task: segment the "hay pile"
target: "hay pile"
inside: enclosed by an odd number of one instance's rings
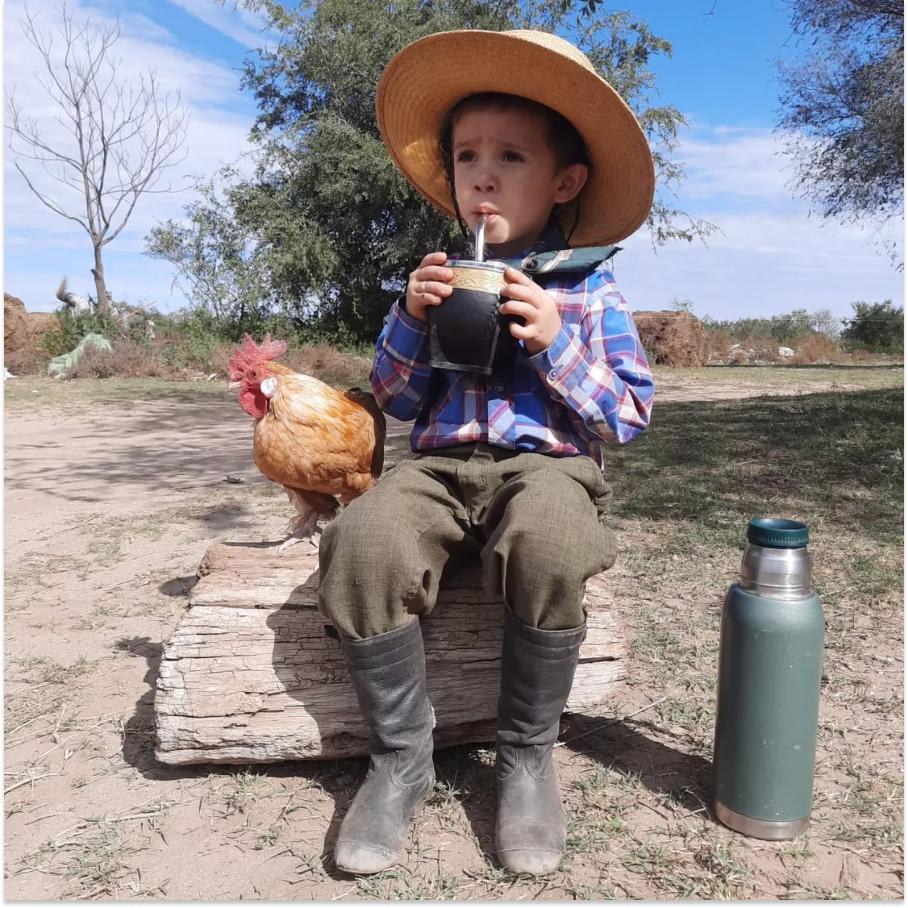
[[[650,364],[663,365],[673,367],[701,367],[706,364],[709,352],[709,334],[693,313],[681,311],[644,311],[632,313],[643,346],[647,354]]]
[[[21,300],[4,292],[4,363],[12,373],[32,373],[42,368],[42,363],[47,359],[41,348],[42,337],[47,331],[57,327],[57,317],[52,313],[29,313]]]
[[[6,358],[28,346],[30,339],[30,332],[26,310],[23,301],[4,292],[4,353]]]
[[[35,341],[39,340],[41,336],[49,330],[57,328],[58,322],[55,314],[47,312],[28,312],[27,315],[29,332]]]

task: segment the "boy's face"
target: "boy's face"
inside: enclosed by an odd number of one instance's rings
[[[559,168],[548,138],[548,125],[544,116],[527,111],[490,109],[463,112],[455,121],[452,132],[455,192],[461,212],[470,229],[475,232],[481,214],[488,214],[485,238],[498,256],[508,257],[525,249],[538,239],[555,204],[570,201],[580,192],[587,178],[587,168],[580,163]]]

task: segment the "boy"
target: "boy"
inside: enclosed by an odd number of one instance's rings
[[[501,313],[517,317],[509,327],[512,358],[491,377],[429,368],[426,310],[446,303],[452,276],[443,251],[426,254],[391,311],[378,341],[371,382],[378,402],[395,418],[416,421],[410,440],[416,458],[401,462],[327,527],[320,543],[320,605],[340,633],[345,660],[372,736],[370,769],[342,824],[335,847],[336,866],[351,873],[373,873],[390,867],[399,856],[413,814],[433,789],[433,712],[427,697],[419,617],[431,613],[447,559],[478,550],[487,591],[501,594],[506,602],[498,714],[496,854],[505,869],[536,875],[556,870],[564,847],[565,822],[552,753],[585,631],[582,597],[585,580],[613,564],[615,539],[599,520],[608,491],[602,477],[600,441],[610,434],[627,442],[649,423],[652,378],[630,315],[606,264],[616,247],[606,246],[634,232],[649,212],[653,191],[653,163],[642,131],[627,106],[574,46],[547,33],[462,31],[431,35],[406,47],[390,61],[379,83],[376,108],[383,138],[397,166],[425,197],[473,231],[484,214],[490,258],[509,261]]]

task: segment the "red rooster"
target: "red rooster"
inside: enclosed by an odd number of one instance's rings
[[[280,547],[280,551],[306,538],[317,549],[317,522],[320,517],[330,518],[344,505],[370,488],[381,473],[384,457],[385,418],[371,394],[355,388],[342,392],[309,375],[296,372],[274,360],[286,352],[287,343],[266,336],[260,346],[248,334],[229,361],[230,390],[239,390],[240,407],[256,419],[253,437],[254,463],[267,478],[283,486],[298,512],[289,527],[291,535]]]

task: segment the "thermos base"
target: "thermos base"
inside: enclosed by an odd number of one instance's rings
[[[785,821],[769,821],[752,817],[736,812],[716,800],[713,805],[715,815],[723,824],[737,832],[749,837],[776,841],[793,839],[805,829],[809,821],[809,817]]]

